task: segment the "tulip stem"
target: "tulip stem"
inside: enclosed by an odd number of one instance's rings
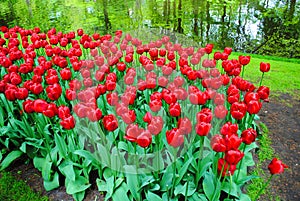
[[[262,86],[262,82],[264,77],[264,73],[263,71],[262,75],[259,85],[259,87]]]
[[[271,180],[273,176],[273,173],[269,178],[267,182],[265,184],[260,190],[256,196],[254,200],[255,201],[258,199],[263,190],[267,187]]]
[[[243,157],[239,163],[238,173],[236,179],[238,181],[239,176],[241,168],[241,167],[244,157]],[[242,152],[244,153],[246,148],[246,144],[244,144]]]
[[[189,178],[188,177],[187,184],[185,191],[185,197],[184,201],[187,201],[188,193],[189,182]],[[189,175],[188,174],[188,176],[189,176]]]
[[[200,145],[199,156],[198,165],[198,169],[196,175],[196,182],[199,182],[200,178],[200,174],[198,173],[200,173],[201,165],[201,161],[203,157],[203,153],[204,141],[204,136],[200,136],[200,142],[199,140]]]
[[[244,76],[244,72],[245,66],[243,66],[242,69],[242,79]]]
[[[177,152],[175,148],[171,148],[173,149],[173,160],[174,160],[172,165],[173,167],[173,181],[171,191],[171,195],[174,195],[175,198],[174,190],[176,179],[176,162],[175,158],[177,157],[175,157],[177,154]]]

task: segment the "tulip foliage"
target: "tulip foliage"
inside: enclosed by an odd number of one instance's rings
[[[255,176],[248,173],[248,167],[254,165],[252,150],[256,148],[258,128],[254,121],[264,101],[268,101],[269,88],[262,85],[256,86],[243,78],[243,73],[250,60],[250,56],[241,56],[237,59],[229,59],[232,49],[226,47],[223,52],[212,53],[213,45],[209,44],[202,48],[186,47],[170,42],[169,37],[165,36],[158,40],[145,43],[138,39],[118,31],[114,35],[86,34],[81,28],[77,32],[61,33],[54,28],[43,34],[38,27],[30,30],[18,27],[10,28],[2,27],[0,34],[0,118],[1,129],[0,142],[3,149],[0,153],[1,169],[6,168],[13,161],[25,153],[33,161],[34,166],[42,172],[45,190],[52,190],[62,185],[66,185],[66,192],[78,200],[83,200],[87,189],[95,179],[99,191],[105,192],[105,199],[122,200],[249,200],[248,194],[241,189]],[[270,69],[270,65],[262,62],[260,69],[264,73]]]

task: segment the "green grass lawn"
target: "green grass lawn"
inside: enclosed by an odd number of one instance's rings
[[[8,172],[4,171],[0,172],[0,200],[3,201],[47,201],[48,199],[46,196],[42,197],[42,196],[32,191],[28,185],[23,181],[19,181]]]

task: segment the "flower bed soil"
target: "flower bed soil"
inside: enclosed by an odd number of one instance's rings
[[[271,98],[270,103],[264,104],[260,113],[261,121],[266,124],[266,125],[269,130],[269,135],[272,141],[272,146],[275,151],[275,155],[282,159],[284,163],[288,165],[290,169],[286,169],[285,173],[275,177],[271,183],[271,193],[272,197],[277,195],[282,199],[280,200],[289,201],[300,200],[300,147],[299,143],[300,129],[300,100],[297,100],[286,94],[282,94],[279,99],[277,98]],[[66,194],[65,187],[61,187],[55,190],[48,192],[45,191],[43,187],[43,181],[40,172],[34,168],[32,164],[24,164],[24,161],[19,161],[12,164],[9,169],[17,179],[23,179],[33,190],[49,197],[49,200],[54,201],[72,201],[73,199],[71,195]],[[85,201],[95,200],[99,201],[103,200],[103,196],[98,192],[95,183],[94,183],[91,189],[87,191]],[[269,196],[265,195],[261,196],[260,200],[269,200]],[[267,166],[270,161],[266,161],[264,165],[268,176]],[[95,180],[97,178],[90,178]]]

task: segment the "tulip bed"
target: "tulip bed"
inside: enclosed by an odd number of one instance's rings
[[[241,56],[237,59],[228,59],[232,48],[225,48],[223,52],[212,53],[213,45],[209,44],[202,48],[186,47],[171,43],[167,36],[147,44],[119,30],[113,35],[85,34],[82,29],[67,33],[57,32],[54,28],[45,33],[41,33],[39,28],[28,30],[18,27],[10,28],[2,27],[0,34],[0,141],[2,149],[0,153],[1,169],[8,167],[14,160],[25,154],[32,159],[35,167],[41,171],[45,189],[51,190],[65,184],[67,194],[72,194],[75,200],[83,200],[87,189],[95,179],[99,191],[105,192],[105,200],[198,200],[251,200],[244,189],[247,182],[257,177],[247,171],[248,167],[255,165],[252,156],[256,147],[258,128],[255,121],[264,101],[268,101],[269,88],[262,85],[262,78],[259,86],[255,86],[250,82],[243,79],[244,69],[250,61],[250,56]],[[270,70],[270,64],[261,62],[260,69],[263,75]],[[279,173],[276,165],[274,173]]]

